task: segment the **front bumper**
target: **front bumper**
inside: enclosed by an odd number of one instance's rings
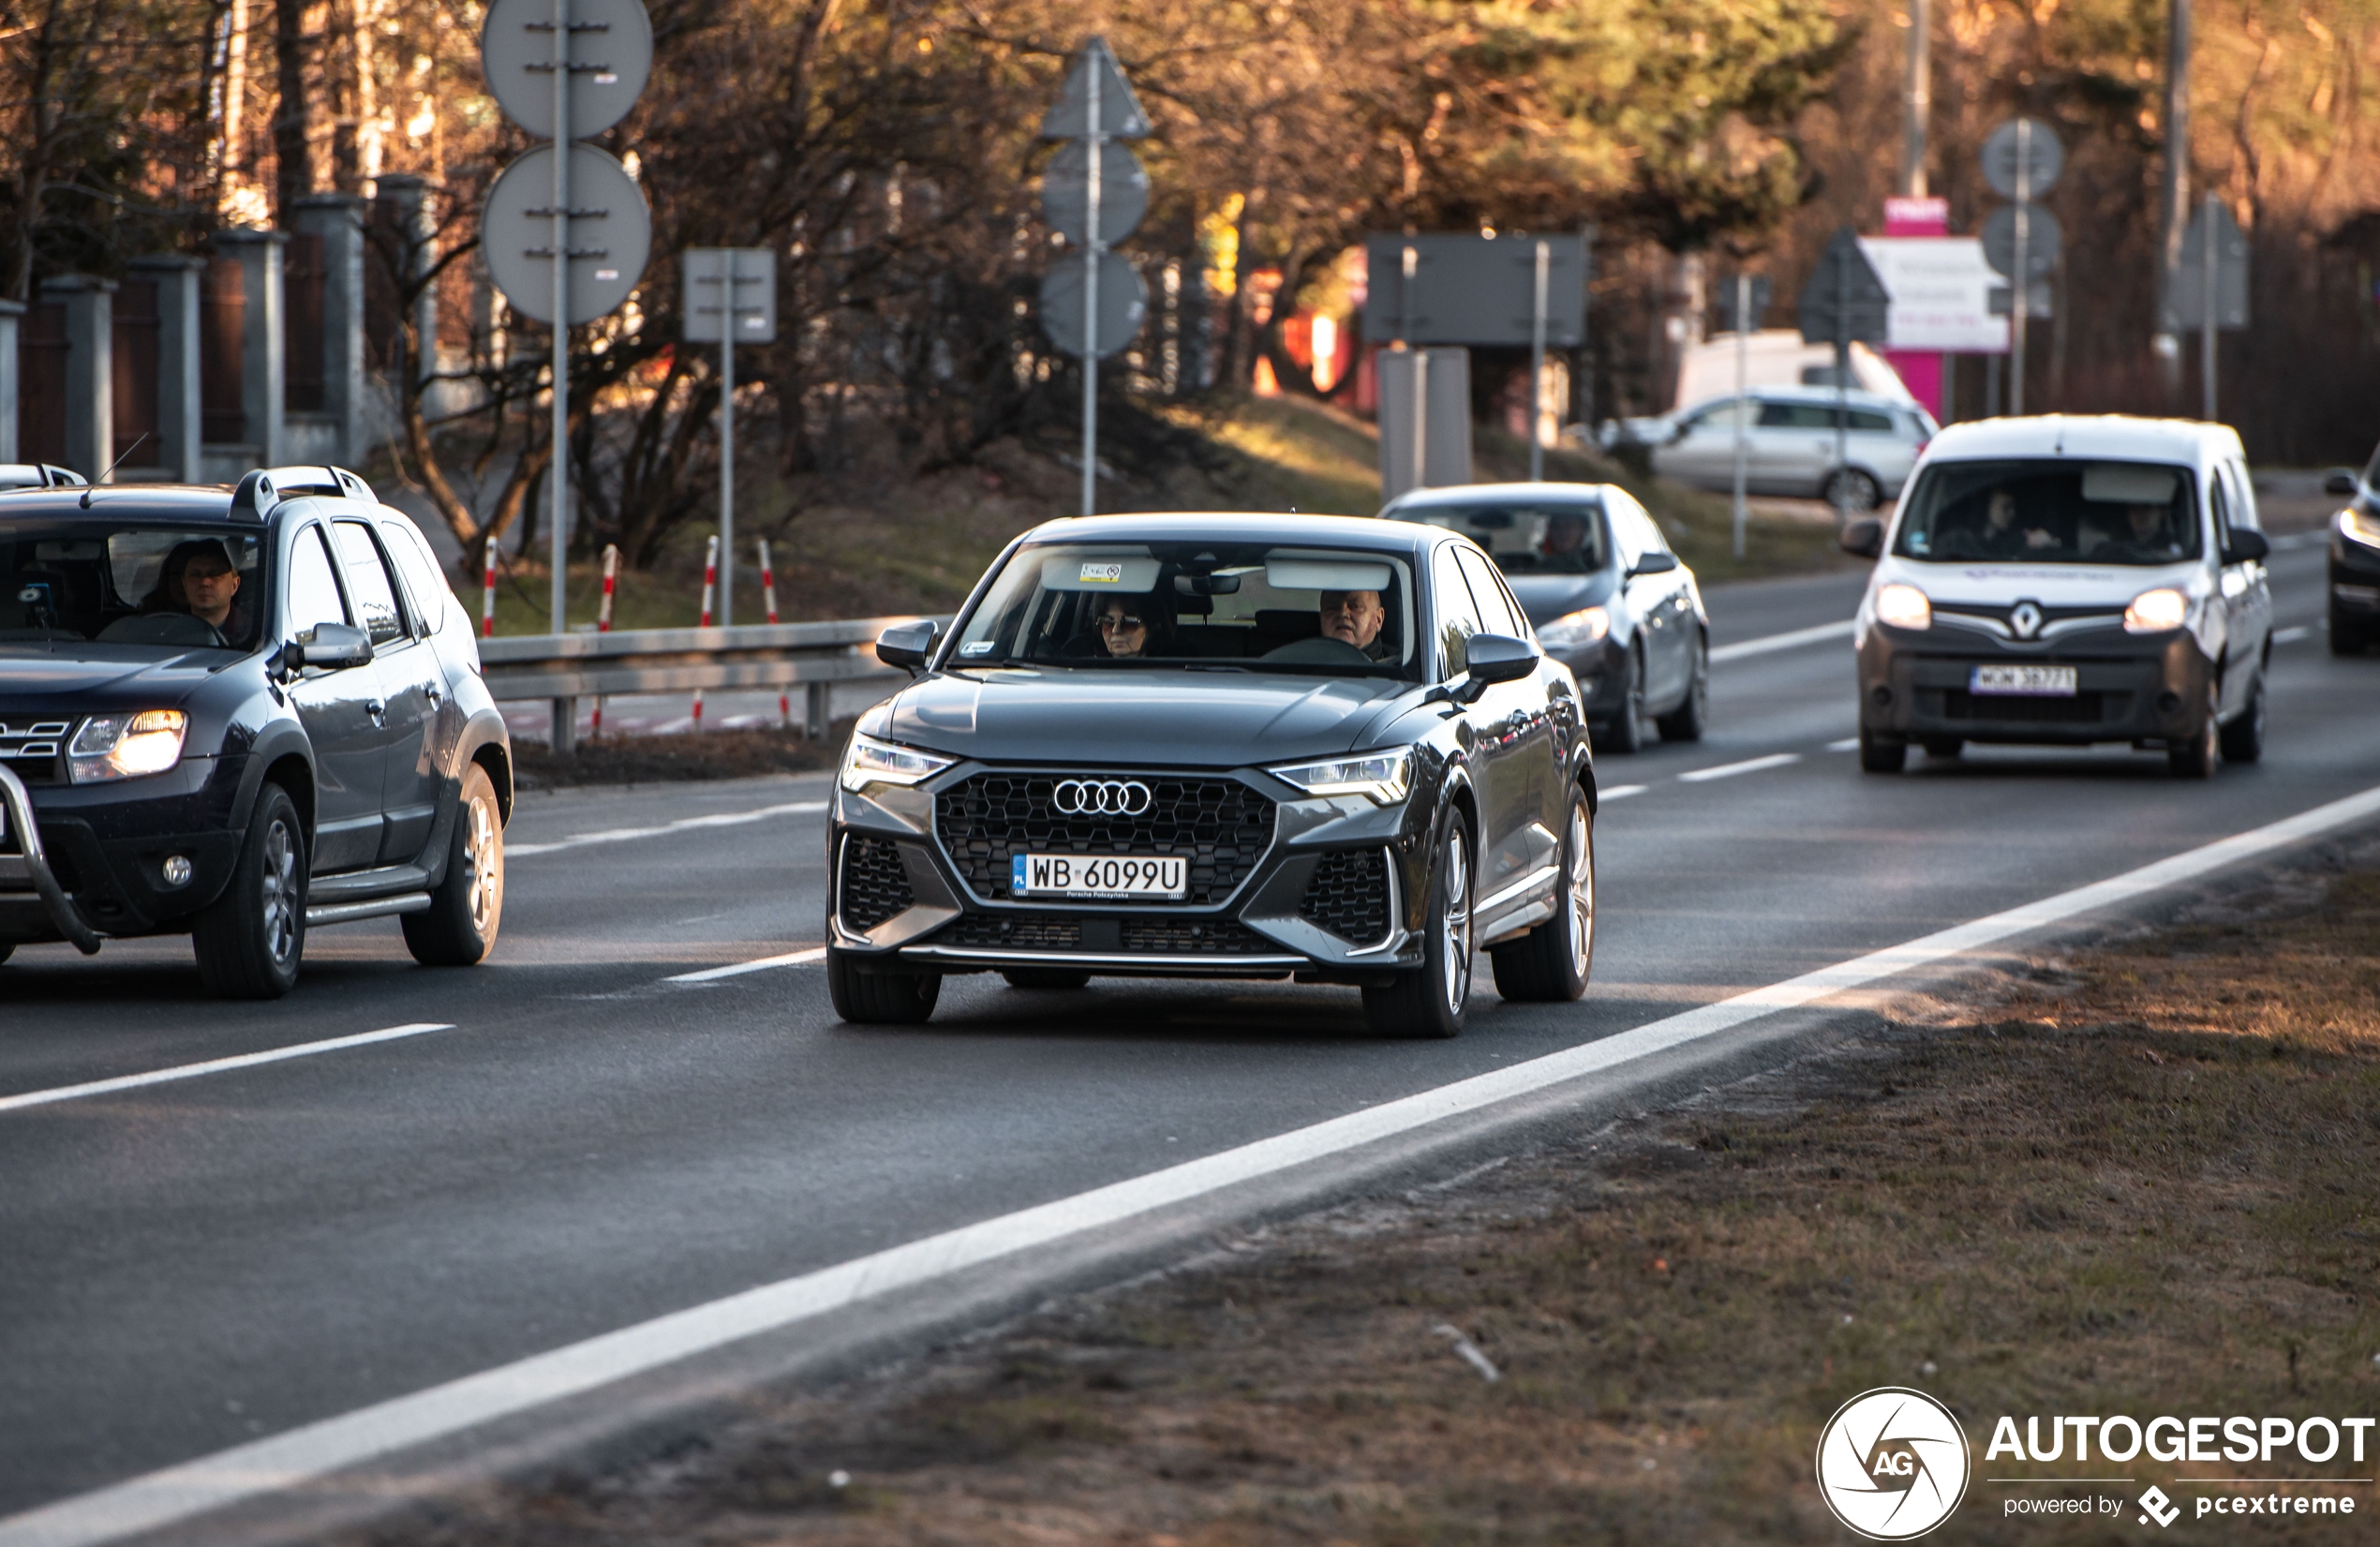
[[[959,973],[1037,967],[1119,975],[1377,982],[1421,964],[1421,905],[1426,896],[1427,806],[1421,793],[1385,809],[1360,796],[1311,798],[1255,768],[1171,772],[991,767],[969,762],[913,789],[875,785],[859,794],[838,788],[827,840],[831,887],[826,939],[858,964]],[[1032,851],[1093,855],[1182,854],[1190,860],[1191,895],[1181,900],[1017,900],[1003,882],[1014,853]],[[1077,777],[1140,779],[1163,790],[1200,785],[1211,812],[1218,790],[1241,816],[1227,834],[1188,822],[1094,829],[1035,816],[1046,785]],[[945,801],[970,811],[980,781],[998,781],[1028,814],[1018,824],[941,822]],[[1249,813],[1267,808],[1260,827]]]
[[[2213,666],[2186,630],[2136,637],[2111,627],[2062,638],[2048,646],[2002,644],[1982,634],[1941,626],[1915,632],[1871,625],[1857,656],[1861,727],[1870,736],[1923,742],[1931,739],[2015,744],[2084,745],[2107,742],[2184,742],[2202,732]],[[2077,670],[2077,691],[2072,697],[2004,697],[1970,692],[1973,667],[2008,664],[2071,665]]]
[[[2328,571],[2328,587],[2330,604],[2343,612],[2380,617],[2380,549],[2349,538],[2335,527],[2330,539]]]
[[[1569,669],[1578,686],[1581,714],[1599,721],[1617,714],[1624,706],[1629,687],[1630,661],[1628,647],[1612,635],[1600,643],[1572,652],[1549,652],[1552,658]]]
[[[0,942],[67,940],[87,952],[97,949],[97,937],[140,935],[175,928],[220,894],[236,862],[242,835],[231,826],[245,758],[186,757],[171,770],[140,779],[89,785],[51,783],[29,787],[11,771],[0,766],[0,805],[7,806],[7,837],[0,837]],[[191,861],[190,878],[178,886],[166,884],[162,863],[176,855]]]

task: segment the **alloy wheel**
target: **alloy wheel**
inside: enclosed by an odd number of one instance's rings
[[[1467,850],[1460,825],[1450,825],[1442,862],[1445,890],[1441,934],[1442,975],[1449,1012],[1459,1016],[1467,1001],[1472,958],[1471,904]]]
[[[468,868],[471,917],[474,930],[484,936],[492,924],[498,903],[498,890],[500,874],[500,855],[497,846],[498,841],[490,802],[483,799],[473,801],[469,809],[469,830],[464,856]]]
[[[1570,913],[1569,945],[1573,970],[1583,977],[1591,955],[1594,922],[1594,878],[1590,835],[1584,811],[1574,807],[1570,817],[1569,838],[1570,859],[1568,903]]]
[[[297,846],[286,823],[275,819],[264,835],[261,895],[262,934],[272,959],[277,965],[289,962],[294,955],[299,923],[299,880],[296,862]]]

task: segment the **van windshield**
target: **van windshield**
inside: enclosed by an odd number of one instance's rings
[[[265,588],[260,578],[261,545],[255,532],[87,520],[67,523],[0,520],[0,649],[11,644],[94,643],[150,648],[162,654],[196,648],[247,649],[255,643]]]
[[[1928,468],[1903,502],[1895,556],[1925,561],[2000,561],[2149,566],[2195,558],[2203,552],[2194,470],[2175,464],[2043,458],[1940,462]]]

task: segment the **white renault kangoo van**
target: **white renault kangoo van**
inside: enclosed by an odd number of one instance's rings
[[[1895,513],[1848,524],[1843,547],[1879,561],[1855,617],[1861,765],[1868,772],[1898,772],[1912,742],[1933,756],[1954,757],[1967,742],[2081,745],[2113,741],[2166,752],[2177,776],[2210,778],[2219,758],[2248,763],[2261,755],[2271,611],[2262,535],[2241,445],[2231,427],[2203,423],[2123,417],[2040,416],[1983,421],[1948,427],[1928,444]]]

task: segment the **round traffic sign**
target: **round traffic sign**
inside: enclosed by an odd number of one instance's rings
[[[2019,118],[2001,123],[1987,138],[1981,152],[1981,169],[1988,186],[2005,199],[2019,198],[2019,169],[2025,169],[2024,197],[2037,200],[2056,183],[2063,168],[2063,148],[2052,127],[2037,120]]]
[[[1101,252],[1100,257],[1097,354],[1109,357],[1125,348],[1140,329],[1147,314],[1147,287],[1136,269],[1118,253]],[[1079,357],[1084,354],[1085,255],[1078,251],[1058,259],[1045,276],[1040,291],[1040,320],[1045,331],[1062,351]]]
[[[597,147],[580,144],[570,147],[568,323],[581,324],[608,314],[625,301],[640,280],[649,254],[651,216],[639,188],[617,160]],[[483,216],[482,242],[489,272],[513,309],[537,321],[552,323],[555,310],[553,186],[555,148],[550,143],[528,151],[505,169],[491,190]]]
[[[598,135],[619,122],[635,103],[648,80],[653,55],[651,24],[641,0],[492,0],[482,33],[482,58],[487,86],[506,113],[534,136],[555,139],[555,29],[558,7],[567,12],[570,70],[569,139]]]
[[[1099,242],[1108,245],[1121,241],[1136,230],[1147,212],[1150,180],[1138,158],[1126,144],[1111,140],[1102,143],[1101,167],[1102,178]],[[1089,141],[1069,141],[1050,160],[1043,177],[1043,211],[1049,225],[1078,247],[1088,244],[1088,197]]]
[[[2037,281],[2050,276],[2062,254],[2062,228],[2055,216],[2044,206],[2029,205],[2026,240],[2026,279]],[[2016,266],[2016,210],[2014,206],[1998,207],[1986,219],[1981,237],[1986,262],[1998,275],[2011,275]]]

